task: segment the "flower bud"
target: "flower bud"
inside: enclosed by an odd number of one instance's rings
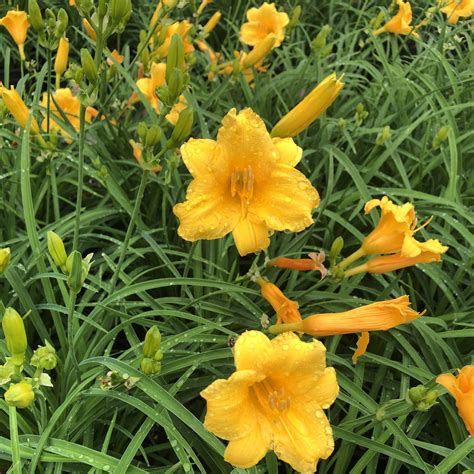
[[[343,237],[339,236],[334,241],[331,247],[329,256],[331,262],[335,261],[336,259],[340,254],[344,246],[344,241]]]
[[[160,140],[162,133],[161,129],[158,125],[154,125],[147,131],[146,136],[144,141],[145,147],[154,147]]]
[[[273,128],[271,133],[272,137],[294,137],[311,125],[320,115],[328,109],[337,98],[343,87],[343,82],[337,78],[335,72],[322,80],[308,95],[283,117],[280,120]]]
[[[55,73],[60,76],[66,71],[68,63],[69,47],[69,40],[65,37],[61,37],[58,48],[55,60],[54,67]]]
[[[45,341],[45,346],[40,346],[33,352],[33,356],[31,357],[30,364],[33,366],[43,370],[51,370],[55,368],[57,364],[57,359],[56,352],[53,346],[48,343],[48,341]]]
[[[93,84],[97,84],[99,78],[96,66],[92,57],[90,53],[86,48],[82,48],[80,52],[81,56],[81,64],[85,74],[88,80]]]
[[[67,255],[63,241],[59,235],[52,231],[48,231],[47,235],[48,247],[49,252],[54,261],[57,266],[61,267],[63,270],[67,260]]]
[[[143,357],[148,358],[153,358],[156,352],[160,350],[161,340],[161,334],[157,326],[152,326],[147,332],[145,337],[143,349]]]
[[[0,274],[4,273],[8,266],[10,262],[11,257],[11,253],[10,248],[0,248]]]
[[[437,403],[436,401],[439,395],[438,390],[431,390],[427,388],[422,385],[418,385],[418,386],[410,388],[407,393],[407,402],[412,403],[415,410],[424,412],[431,408],[431,407]]]
[[[380,146],[384,144],[385,142],[391,138],[391,131],[390,126],[385,126],[378,134],[376,138],[376,145]]]
[[[139,136],[141,141],[143,142],[145,141],[148,130],[148,128],[144,122],[140,122],[137,127],[138,136]]]
[[[291,17],[289,22],[286,28],[288,32],[292,30],[298,23],[301,13],[302,9],[300,5],[296,5],[298,6],[295,6],[291,14]]]
[[[69,275],[67,281],[68,285],[72,292],[76,294],[80,292],[83,282],[83,265],[81,253],[77,251],[73,251],[67,259],[66,263],[66,267]]]
[[[67,13],[63,8],[60,8],[58,12],[57,17],[56,27],[54,33],[56,38],[59,39],[63,37],[68,25],[68,21],[69,21]]]
[[[327,56],[331,51],[333,47],[327,46],[327,38],[328,34],[332,31],[331,25],[324,25],[321,30],[311,44],[312,49],[315,53],[321,57]]]
[[[220,11],[216,11],[204,26],[203,29],[205,36],[209,35],[219,22],[222,15]]]
[[[29,382],[23,381],[18,383],[11,385],[5,393],[4,397],[7,404],[19,408],[27,408],[34,401],[35,395],[32,386]]]
[[[19,366],[23,364],[24,360],[25,352],[27,348],[27,338],[23,320],[16,310],[10,307],[5,310],[2,322],[2,327],[6,343],[7,349],[11,356],[11,362]]]
[[[169,80],[168,85],[168,89],[169,95],[168,100],[174,102],[175,99],[180,96],[183,90],[184,86],[184,74],[182,70],[174,68]]]
[[[255,65],[261,62],[270,52],[273,48],[277,40],[276,36],[274,34],[270,33],[259,43],[246,55],[244,57],[241,64],[242,69],[246,69]]]
[[[132,7],[131,0],[111,0],[110,5],[110,14],[113,26],[120,25],[125,25],[129,18],[132,12]]]
[[[439,129],[434,138],[432,142],[432,149],[434,150],[439,148],[444,141],[448,138],[450,129],[448,126],[444,126]]]
[[[23,101],[18,93],[12,85],[10,90],[4,88],[0,88],[2,95],[3,101],[6,106],[17,122],[22,128],[26,128],[30,112],[26,105]],[[31,132],[38,135],[40,131],[39,126],[35,118],[33,118],[31,122]]]
[[[164,5],[170,9],[174,8],[176,6],[177,2],[177,0],[162,0],[163,5]]]
[[[166,66],[166,81],[168,85],[170,81],[175,68],[180,69],[180,70],[184,69],[184,47],[182,39],[178,34],[174,34],[171,39],[170,45],[168,51]]]
[[[161,362],[148,358],[143,358],[140,363],[140,368],[142,372],[146,375],[154,375],[158,374],[161,370],[162,366]]]
[[[43,20],[40,8],[36,0],[29,0],[28,5],[29,19],[32,26],[37,33],[43,32],[44,28]]]
[[[178,145],[186,139],[190,135],[192,128],[194,115],[192,109],[188,108],[180,113],[178,120],[172,133],[171,137],[168,141],[168,147],[172,148]]]
[[[107,2],[108,4],[107,0],[99,0],[97,10],[98,15],[102,18],[106,15],[107,11],[107,6],[108,8]]]

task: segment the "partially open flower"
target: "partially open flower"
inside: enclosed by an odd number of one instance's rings
[[[30,111],[18,93],[12,85],[10,89],[5,88],[0,83],[0,90],[2,97],[4,103],[17,122],[22,128],[26,128],[30,112]],[[31,132],[34,134],[40,134],[39,125],[34,117],[31,122]]]
[[[449,373],[443,374],[437,377],[436,382],[444,386],[456,400],[456,406],[460,415],[463,420],[470,435],[474,437],[474,365],[468,365],[461,369],[457,377]]]
[[[0,19],[0,25],[5,27],[8,31],[14,41],[17,45],[19,50],[21,59],[25,60],[24,48],[24,44],[26,40],[27,31],[30,25],[28,19],[28,14],[24,11],[10,10],[4,17]]]
[[[174,23],[170,25],[163,25],[162,28],[166,28],[165,37],[163,43],[158,46],[154,51],[154,53],[158,58],[163,59],[168,55],[168,51],[171,44],[171,40],[172,36],[176,34],[180,36],[183,43],[184,51],[185,55],[195,51],[191,41],[189,37],[192,28],[192,24],[186,20],[182,20],[184,21]]]
[[[408,1],[400,0],[396,0],[399,7],[397,14],[390,19],[384,26],[378,29],[374,33],[375,36],[379,35],[382,33],[387,32],[399,34],[404,35],[411,35],[417,38],[419,35],[414,29],[411,25],[412,17],[412,11],[410,3]]]
[[[291,465],[296,471],[306,473],[315,471],[318,460],[328,458],[334,449],[334,442],[331,428],[323,410],[328,408],[334,402],[339,390],[334,369],[326,367],[325,347],[318,341],[302,342],[296,334],[286,332],[270,341],[262,332],[248,331],[238,338],[234,350],[236,370],[228,379],[217,380],[200,393],[207,402],[207,412],[204,423],[205,427],[217,436],[230,441],[224,453],[225,460],[235,466],[246,469],[257,464],[269,450],[273,450],[278,458]]]

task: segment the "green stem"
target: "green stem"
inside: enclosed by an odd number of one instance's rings
[[[60,216],[59,202],[58,195],[56,175],[54,164],[53,160],[51,158],[50,165],[50,173],[51,185],[51,189],[53,200],[53,202],[54,218],[56,222],[59,220]]]
[[[73,371],[76,377],[77,384],[80,382],[80,373],[78,363],[76,357],[74,338],[74,333],[75,321],[74,317],[75,307],[77,296],[73,291],[70,291],[68,314],[67,336],[68,338],[68,354],[66,358],[65,369],[66,374],[69,372],[68,367],[71,362],[73,366]]]
[[[118,279],[121,268],[127,252],[130,239],[133,232],[140,208],[147,182],[148,178],[149,172],[148,170],[144,170],[142,176],[139,188],[136,197],[134,207],[127,230],[125,238],[122,244],[119,260],[113,274],[109,291],[109,294],[112,294]]]
[[[73,250],[78,250],[79,236],[80,222],[82,202],[83,187],[84,173],[84,157],[85,135],[85,118],[86,108],[81,102],[80,111],[80,125],[79,146],[78,169],[78,183],[76,203],[75,220],[74,236],[73,245]]]
[[[46,132],[49,133],[50,127],[50,111],[51,93],[52,72],[51,74],[52,67],[52,64],[51,51],[49,48],[47,51],[47,66],[48,70],[47,77],[47,119]]]
[[[97,30],[96,48],[95,53],[95,65],[97,69],[98,72],[100,67],[103,51],[104,46],[103,23],[103,18],[99,18],[99,22]]]
[[[355,261],[365,256],[366,255],[365,251],[361,248],[359,248],[359,249],[349,256],[342,261],[337,267],[340,269],[344,269],[354,262]]]
[[[20,448],[18,432],[17,416],[16,407],[14,406],[9,406],[9,415],[10,435],[12,454],[12,467],[11,472],[14,474],[20,474],[22,473],[20,452]]]
[[[356,267],[354,267],[344,272],[344,277],[348,277],[353,276],[360,273],[367,272],[367,264],[363,264]]]

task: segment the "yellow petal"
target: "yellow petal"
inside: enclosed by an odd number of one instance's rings
[[[246,370],[256,370],[263,371],[263,368],[270,362],[273,351],[272,345],[268,337],[261,332],[252,330],[253,331],[247,331],[238,337],[234,349],[234,356],[236,369],[237,371]]]
[[[242,438],[255,431],[257,420],[257,414],[256,406],[249,397],[249,388],[255,383],[261,380],[264,376],[252,370],[236,371],[226,380],[217,380],[201,392],[201,396],[207,401],[207,411],[204,423],[205,428],[222,438],[228,440],[233,440]]]
[[[269,171],[276,163],[279,156],[262,119],[249,108],[247,108],[237,113],[236,109],[231,109],[222,121],[222,126],[218,132],[217,143],[221,151],[223,161],[230,164],[236,169],[244,170],[250,166],[255,177],[255,182],[267,179]]]
[[[153,63],[151,67],[151,72],[150,70],[152,83],[154,88],[164,86],[166,83],[166,64],[164,63]]]
[[[302,157],[303,151],[300,147],[296,145],[292,138],[280,138],[276,137],[272,139],[277,149],[279,154],[279,158],[278,162],[289,166],[294,167],[298,164]]]
[[[335,368],[329,367],[324,369],[324,371],[322,375],[318,377],[317,381],[313,382],[312,386],[307,388],[306,392],[300,392],[298,399],[300,403],[304,403],[310,406],[326,409],[334,403],[339,393],[339,386],[337,380]],[[290,388],[294,394],[295,390],[291,388],[298,385],[290,383]]]
[[[194,178],[210,173],[210,169],[214,167],[216,143],[214,140],[208,139],[196,139],[192,138],[182,145],[180,149],[184,163],[191,174]]]
[[[435,382],[441,385],[447,390],[456,398],[461,395],[461,393],[457,385],[457,381],[456,377],[452,374],[448,373],[444,374],[442,374],[437,377]]]
[[[366,351],[370,340],[369,332],[365,331],[366,332],[362,332],[357,342],[357,347],[352,357],[352,360],[354,364],[356,364],[359,357],[363,355]]]
[[[265,223],[261,222],[253,222],[250,218],[241,219],[234,229],[232,234],[237,248],[240,255],[244,256],[248,254],[257,252],[265,249],[269,246],[270,242],[268,235],[268,229]]]
[[[462,395],[457,401],[456,405],[458,409],[459,414],[463,420],[468,431],[470,435],[474,437],[474,391],[470,392]]]
[[[266,429],[261,429],[259,423],[256,423],[255,429],[247,435],[237,440],[230,441],[224,453],[224,459],[231,464],[240,468],[249,468],[255,465],[264,457],[270,446],[270,430],[268,426]],[[257,415],[257,419],[261,421],[261,417]]]
[[[256,189],[252,202],[249,207],[249,211],[264,220],[270,229],[280,231],[288,230],[298,232],[313,224],[312,210],[319,205],[320,199],[318,193],[309,180],[299,171],[289,166],[279,164],[274,167],[269,179]]]
[[[273,449],[278,457],[289,464],[298,472],[315,472],[318,459],[326,459],[332,452],[334,448],[334,443],[332,431],[326,416],[322,410],[305,410],[298,407],[292,407],[279,418],[279,424],[275,428]]]
[[[240,202],[231,198],[230,193],[225,192],[222,186],[206,175],[205,177],[194,179],[189,185],[186,196],[186,201],[174,206],[173,211],[180,221],[180,225],[178,229],[178,233],[183,239],[191,241],[203,239],[215,239],[223,237],[234,229],[240,219],[241,213]]]

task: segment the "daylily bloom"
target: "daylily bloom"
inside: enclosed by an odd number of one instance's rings
[[[4,17],[0,19],[0,25],[4,26],[8,31],[14,41],[18,47],[21,59],[25,60],[24,48],[24,44],[26,40],[27,31],[30,25],[26,11],[9,10]]]
[[[175,206],[174,211],[180,221],[178,232],[181,237],[189,241],[218,239],[232,232],[240,256],[266,249],[270,242],[268,234],[270,230],[299,232],[314,223],[310,213],[319,203],[319,195],[307,178],[294,168],[302,157],[302,150],[290,139],[271,138],[261,118],[247,107],[239,113],[233,108],[224,118],[216,141],[208,139],[191,139],[181,147],[183,160],[194,179],[188,187],[186,201]]]
[[[284,39],[285,35],[285,27],[289,22],[289,18],[286,13],[277,11],[274,3],[270,4],[266,2],[258,8],[250,8],[247,12],[247,16],[248,22],[243,24],[240,31],[240,39],[243,43],[251,46],[255,46],[265,39],[270,34],[274,34],[276,38],[274,47],[278,47]]]
[[[80,128],[80,102],[78,98],[72,94],[71,88],[62,88],[56,90],[52,96],[54,100],[50,100],[51,120],[50,127],[61,132],[61,133],[67,141],[71,140],[71,136],[64,126],[64,119],[62,113],[66,117],[71,126],[78,132]],[[86,109],[85,119],[88,124],[98,115],[98,111],[94,108],[89,106]],[[48,106],[47,93],[44,93],[41,104],[45,109]],[[47,118],[44,118],[42,125],[43,130],[46,130],[47,126]]]
[[[270,333],[277,334],[286,331],[296,331],[319,337],[343,334],[362,333],[356,354],[357,357],[363,354],[368,344],[368,331],[385,331],[402,324],[410,322],[423,315],[410,308],[409,296],[405,295],[395,299],[377,302],[357,308],[343,312],[335,313],[316,314],[308,317],[297,323],[274,325],[269,328]]]
[[[398,253],[393,255],[379,256],[368,260],[366,263],[350,269],[345,272],[346,277],[355,275],[359,273],[366,272],[374,274],[382,274],[423,263],[441,262],[441,258],[440,254],[446,251],[448,247],[443,247],[439,253],[427,251],[423,251],[415,257],[405,257]],[[431,241],[428,241],[427,244]]]
[[[276,324],[297,322],[302,320],[299,310],[299,306],[297,302],[289,299],[284,294],[276,285],[260,277],[255,280],[261,286],[261,295],[271,304],[277,315]]]
[[[325,256],[325,252],[321,251],[320,253],[314,252],[309,253],[308,256],[310,258],[302,259],[294,259],[282,257],[279,257],[268,262],[266,267],[275,267],[295,270],[302,271],[313,271],[318,270],[321,274],[321,278],[325,277],[327,273],[327,270],[324,265]]]
[[[294,137],[303,131],[331,106],[343,88],[343,82],[337,78],[335,72],[325,78],[300,102],[282,118],[279,121],[272,130],[271,135],[277,137]]]
[[[145,96],[151,105],[158,114],[160,105],[158,97],[156,94],[156,88],[161,87],[166,85],[166,63],[153,63],[151,67],[151,78],[142,78],[137,81],[136,85]],[[185,97],[181,95],[178,102],[165,117],[171,124],[176,125],[179,116],[182,111],[187,108],[187,103]],[[135,96],[131,99],[135,101]]]
[[[207,411],[204,426],[215,435],[230,441],[224,453],[225,460],[235,466],[242,468],[248,468],[257,464],[265,455],[268,450],[273,450],[278,458],[291,465],[296,471],[306,473],[315,471],[318,460],[328,458],[334,450],[334,443],[332,430],[323,410],[329,408],[337,396],[339,389],[334,368],[326,368],[325,347],[318,341],[302,342],[295,333],[285,333],[271,340],[259,331],[249,331],[238,337],[234,350],[236,370],[228,379],[217,380],[200,393],[207,402]]]
[[[454,24],[458,22],[459,18],[463,17],[466,18],[471,16],[474,12],[474,0],[455,0],[449,1],[444,3],[446,4],[440,10],[447,15],[449,25],[450,24]]]
[[[2,97],[4,103],[19,125],[23,128],[25,128],[30,114],[30,111],[18,93],[12,85],[10,89],[3,87],[0,83],[0,90]],[[39,134],[40,131],[39,126],[35,118],[33,118],[31,122],[31,132],[34,134]]]
[[[176,34],[180,36],[182,40],[184,48],[184,53],[188,54],[194,51],[194,48],[189,38],[190,32],[192,28],[192,24],[186,20],[182,20],[184,21],[174,23],[170,25],[163,25],[162,28],[166,28],[165,38],[162,44],[155,49],[154,53],[157,57],[161,59],[166,58],[171,43],[171,39],[174,34]]]
[[[474,436],[474,365],[468,365],[461,369],[457,377],[449,373],[440,375],[436,378],[436,382],[444,386],[456,400],[456,405],[458,412],[465,424],[467,430],[473,438]]]
[[[399,10],[396,15],[391,18],[384,26],[374,31],[374,35],[379,35],[382,33],[387,32],[399,34],[404,35],[412,35],[417,38],[419,35],[414,29],[411,25],[412,17],[412,11],[410,3],[408,1],[400,0],[396,0],[399,7]]]

